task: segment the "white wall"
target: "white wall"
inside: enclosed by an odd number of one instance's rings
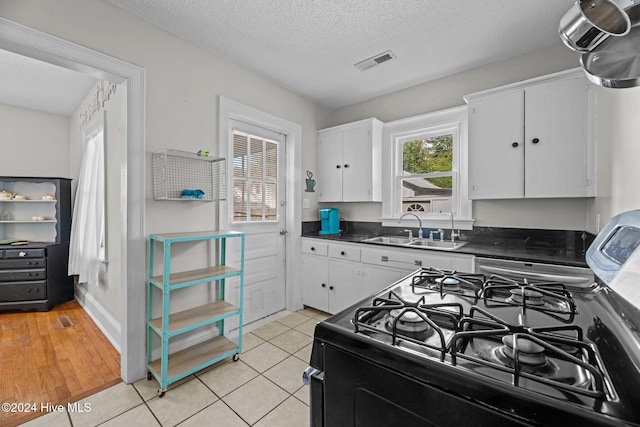
[[[640,88],[622,89],[610,89],[598,87],[597,92],[598,103],[597,107],[598,111],[597,133],[599,144],[597,152],[596,177],[597,187],[597,198],[588,203],[588,231],[595,233],[613,216],[627,210],[640,209],[640,192],[637,187],[640,180],[640,129],[638,125],[640,116]],[[597,219],[598,214],[600,218],[598,228]]]
[[[331,126],[371,117],[375,117],[385,122],[449,108],[464,104],[463,96],[472,93],[572,68],[579,66],[578,56],[559,42],[557,46],[527,54],[498,63],[492,64],[474,69],[336,110],[332,112]],[[475,201],[473,205],[473,216],[476,220],[475,226],[491,226],[554,229],[567,229],[584,230],[586,225],[586,206],[587,200],[583,199]],[[350,220],[377,221],[381,214],[381,204],[377,203],[334,203],[341,211],[341,217]]]
[[[69,139],[69,117],[1,104],[0,105],[0,137],[2,141],[0,155],[0,174],[4,176],[49,177],[60,177],[69,178],[69,161],[68,157]]]
[[[221,55],[191,43],[111,4],[100,0],[3,0],[0,4],[0,15],[5,18],[137,65],[146,69],[146,151],[150,153],[166,147],[194,152],[203,148],[218,153],[218,109],[219,95],[302,125],[302,164],[297,179],[305,180],[306,170],[315,168],[315,141],[317,129],[328,125],[329,111],[258,74],[240,66]],[[146,234],[180,231],[196,231],[216,228],[217,203],[155,202],[152,197],[151,154],[147,158]],[[202,266],[207,257],[205,251],[177,252],[177,262],[171,267],[176,271]],[[201,294],[185,292],[184,296],[178,297],[171,311],[202,301]],[[111,303],[113,295],[109,289],[96,288],[96,295],[103,293],[105,310],[115,316],[121,315]],[[111,162],[111,148],[107,145],[108,159],[107,175],[112,177],[121,173],[117,162]],[[114,258],[109,254],[110,270]],[[133,284],[144,287],[145,283]],[[119,208],[117,199],[113,204]]]

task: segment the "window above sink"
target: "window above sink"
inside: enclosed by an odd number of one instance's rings
[[[398,224],[399,217],[407,212],[415,213],[420,217],[425,228],[451,229],[451,213],[454,212],[455,229],[471,229],[473,225],[471,214],[471,203],[468,198],[467,171],[467,107],[463,106],[386,123],[383,129],[383,192],[382,221],[384,226],[418,226],[417,220],[403,220],[402,224]]]

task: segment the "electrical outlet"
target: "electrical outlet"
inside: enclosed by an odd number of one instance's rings
[[[310,207],[310,199],[306,198],[303,198],[303,209],[309,209]]]

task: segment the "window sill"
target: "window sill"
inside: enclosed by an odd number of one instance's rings
[[[415,228],[419,227],[418,221],[414,218],[405,217],[399,224],[399,218],[380,218],[381,225],[385,227],[411,227]],[[450,216],[446,218],[422,218],[422,227],[432,229],[451,229],[451,221]],[[456,230],[472,230],[475,219],[462,219],[454,218],[454,226]]]

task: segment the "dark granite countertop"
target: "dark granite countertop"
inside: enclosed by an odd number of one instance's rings
[[[503,233],[499,240],[482,238],[481,232],[474,235],[465,236],[468,242],[466,245],[451,251],[445,251],[428,248],[411,248],[402,246],[388,245],[392,247],[422,251],[427,250],[465,254],[483,257],[552,264],[580,267],[588,267],[585,261],[582,245],[566,245],[545,243],[541,244],[538,240],[531,242],[531,237],[527,239],[505,238]],[[308,237],[340,242],[361,243],[365,245],[380,246],[380,244],[367,243],[362,240],[381,234],[377,233],[366,234],[360,233],[346,233],[339,235],[319,235],[317,231],[310,231],[302,234],[302,237]],[[511,235],[518,235],[522,230],[518,230]],[[526,243],[537,245],[532,247]]]

